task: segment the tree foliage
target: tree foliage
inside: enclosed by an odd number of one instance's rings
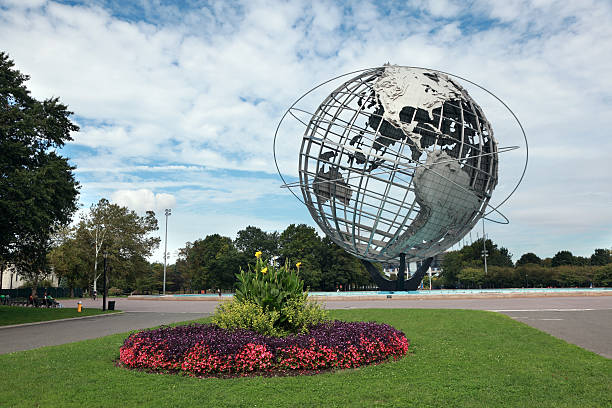
[[[517,266],[527,264],[539,264],[543,261],[535,254],[530,252],[522,255],[516,263]]]
[[[459,276],[464,268],[482,268],[484,274],[484,266],[482,253],[484,249],[483,244],[483,240],[479,239],[457,251],[450,251],[444,254],[444,258],[442,262],[442,283],[448,287],[456,287],[461,279]],[[485,242],[487,253],[487,262],[488,266],[513,267],[512,256],[506,248],[500,247],[488,238]]]
[[[371,279],[369,274],[359,259],[352,255],[331,241],[327,236],[322,239],[321,274],[320,289],[326,291],[332,291],[342,285],[342,288],[359,287],[367,285],[371,283]]]
[[[71,133],[80,129],[68,119],[72,112],[56,98],[39,101],[32,97],[25,84],[29,77],[14,69],[14,62],[4,53],[0,51],[0,221],[2,225],[0,232],[0,258],[16,265],[20,274],[35,283],[46,273],[46,256],[50,246],[51,235],[59,226],[67,224],[77,208],[78,185],[67,159],[57,154],[54,150],[62,147],[66,141],[72,140]]]
[[[495,256],[491,256],[487,274],[484,273],[484,266],[481,260],[475,258],[476,251],[473,245],[467,246],[458,251],[452,251],[445,254],[442,265],[443,269],[441,278],[433,282],[448,287],[477,288],[481,287],[496,288],[525,287],[587,287],[591,285],[606,287],[612,286],[612,264],[596,265],[591,265],[591,259],[572,255],[570,251],[560,251],[552,258],[541,259],[532,253],[527,253],[521,256],[514,268],[508,260],[509,254],[503,247],[497,250],[497,246],[487,243],[487,247]],[[594,254],[604,255],[599,262],[605,261],[605,250],[596,250]],[[483,245],[481,240],[477,246]]]
[[[311,289],[320,287],[322,276],[321,266],[322,244],[321,240],[314,228],[303,224],[291,224],[280,234],[279,241],[279,261],[282,265],[287,261],[292,264],[301,262],[300,276],[304,281],[307,287]]]
[[[97,290],[97,282],[102,273],[103,253],[107,253],[107,277],[123,287],[133,289],[141,276],[150,273],[150,266],[147,259],[159,244],[160,238],[152,235],[158,228],[158,223],[153,211],[147,211],[145,215],[141,216],[126,207],[111,203],[102,197],[99,202],[91,206],[89,212],[82,217],[75,229],[74,235],[75,245],[83,249],[79,251],[82,262],[86,263],[91,266],[88,272],[93,288]]]
[[[239,231],[234,242],[235,248],[251,257],[254,257],[255,252],[260,251],[262,252],[262,257],[266,259],[270,259],[278,255],[279,237],[278,231],[268,233],[257,227],[253,226],[248,226],[244,229]]]
[[[593,265],[601,265],[599,266],[606,265],[612,263],[612,259],[611,252],[609,249],[603,249],[599,248],[601,249],[595,249],[593,254],[591,255],[590,260],[590,264]]]
[[[70,229],[66,235],[57,242],[55,247],[50,252],[48,256],[48,260],[58,278],[62,279],[70,290],[72,296],[75,287],[87,287],[88,281],[88,275],[92,265],[89,248],[85,243],[76,239],[74,229]]]
[[[240,252],[235,248],[231,239],[217,234],[212,234],[202,239],[198,239],[192,243],[188,242],[185,247],[179,250],[179,258],[177,264],[185,280],[185,285],[191,290],[199,290],[216,288],[233,289],[235,281],[235,275],[240,272],[240,267],[246,265],[253,256]]]
[[[556,253],[551,262],[551,267],[555,267],[563,265],[574,265],[575,263],[573,254],[569,251],[565,250],[563,250]]]

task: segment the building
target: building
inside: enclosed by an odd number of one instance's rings
[[[27,283],[18,273],[12,265],[5,268],[2,274],[1,281],[0,289],[16,289],[21,287]],[[46,279],[52,283],[52,286],[57,287],[59,283],[58,277],[52,272]]]

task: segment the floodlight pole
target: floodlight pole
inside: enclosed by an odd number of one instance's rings
[[[102,310],[106,312],[106,307],[107,287],[106,283],[107,279],[107,258],[108,254],[106,250],[103,254],[103,261],[104,259],[103,268],[103,305]]]
[[[486,239],[484,221],[484,217],[482,218],[483,238],[483,249],[484,261],[484,265],[485,275],[487,275],[487,258]]]
[[[167,294],[166,293],[166,280],[167,258],[167,242],[168,220],[168,216],[171,215],[171,209],[165,209],[166,222],[165,231],[165,235],[164,256],[164,260],[163,281],[163,295]]]

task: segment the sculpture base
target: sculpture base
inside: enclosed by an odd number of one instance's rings
[[[405,269],[404,254],[400,254],[400,269],[397,280],[391,280],[381,274],[377,268],[369,261],[361,260],[365,267],[380,290],[389,291],[416,291],[421,283],[429,268],[434,258],[431,257],[424,260],[410,279],[404,281],[405,273]]]

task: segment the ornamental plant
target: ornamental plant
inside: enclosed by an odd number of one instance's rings
[[[238,283],[235,294],[235,299],[240,302],[250,301],[260,306],[267,311],[276,311],[280,312],[285,303],[290,300],[299,300],[307,298],[307,292],[304,291],[304,281],[300,279],[298,273],[290,269],[287,261],[284,266],[279,268],[261,258],[261,252],[257,251],[256,256],[257,260],[254,268],[249,267],[248,271],[241,270],[240,274],[237,274]]]
[[[227,330],[211,324],[194,324],[186,326],[166,327],[134,333],[127,338],[120,350],[120,361],[128,368],[165,372],[181,372],[194,376],[231,376],[269,372],[286,373],[290,371],[315,372],[328,369],[353,368],[399,358],[407,353],[409,345],[404,333],[386,324],[370,322],[350,322],[334,321],[313,325],[309,333],[292,335],[282,338],[267,336],[248,330]]]
[[[299,276],[300,261],[296,264],[297,270],[292,270],[287,262],[281,268],[262,259],[260,250],[255,255],[257,259],[254,269],[249,266],[248,272],[243,270],[237,276],[238,282],[233,301],[221,304],[212,320],[220,327],[228,329],[246,329],[255,331],[261,334],[276,336],[285,336],[292,333],[306,333],[310,326],[329,320],[328,315],[316,302],[308,301],[308,293],[304,289],[304,282]]]

